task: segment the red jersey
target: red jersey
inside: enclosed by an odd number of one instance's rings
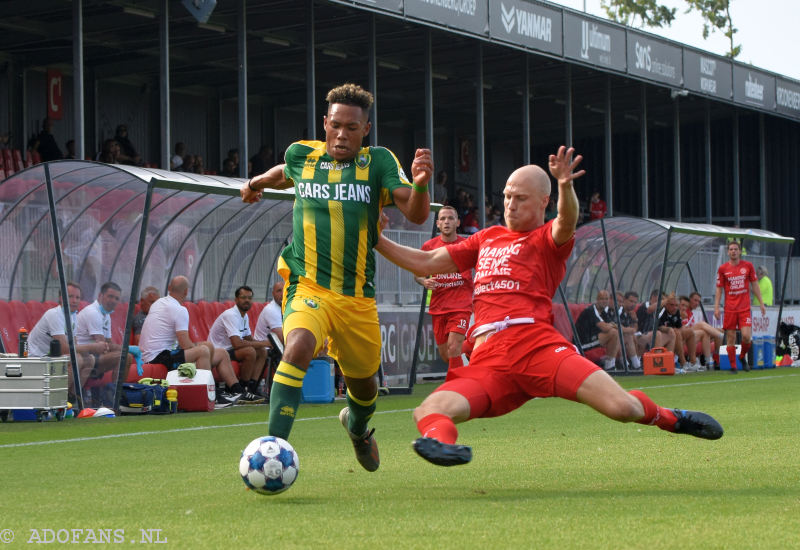
[[[729,312],[735,312],[750,311],[751,307],[750,298],[750,283],[758,280],[752,263],[742,260],[740,260],[736,266],[732,266],[729,262],[724,263],[718,268],[716,281],[716,286],[724,288],[725,296],[724,311]]]
[[[472,300],[473,286],[471,268],[461,272],[438,274],[434,276],[436,285],[432,292],[428,313],[436,315],[457,311],[472,311]],[[423,243],[421,250],[431,250],[450,245],[466,240],[464,236],[457,236],[455,241],[447,242],[442,241],[441,236],[437,236]]]
[[[574,244],[574,238],[560,246],[556,246],[551,235],[552,220],[529,232],[514,232],[503,226],[494,226],[487,228],[448,248],[451,257],[461,271],[475,267],[473,304],[476,326],[501,321],[507,317],[516,318],[533,317],[536,323],[543,322],[553,325],[552,298],[565,274],[566,263]]]
[[[589,209],[589,219],[592,220],[599,219],[604,217],[607,211],[607,207],[605,201],[600,199],[596,202],[590,202]]]

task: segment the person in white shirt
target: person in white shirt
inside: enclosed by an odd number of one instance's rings
[[[189,293],[189,280],[184,276],[177,276],[170,282],[167,295],[157,300],[152,304],[143,324],[139,340],[139,345],[144,363],[156,363],[165,365],[169,371],[174,370],[181,364],[187,362],[193,362],[197,369],[208,370],[216,368],[219,376],[226,384],[228,390],[217,392],[217,401],[222,404],[236,403],[244,392],[235,375],[227,352],[222,348],[217,349],[209,342],[192,342],[188,334],[189,316],[188,310],[182,305]]]
[[[231,360],[239,361],[240,365],[239,379],[242,386],[246,388],[249,392],[258,396],[258,384],[264,369],[268,349],[270,345],[268,340],[257,340],[253,338],[250,329],[248,313],[252,306],[253,292],[249,286],[243,285],[236,289],[235,296],[235,305],[221,313],[214,322],[209,332],[209,339],[216,348],[226,349]],[[260,402],[264,401],[263,397]]]
[[[105,372],[117,369],[120,362],[121,346],[112,341],[111,324],[111,314],[117,306],[121,297],[121,289],[115,282],[107,282],[102,285],[97,299],[79,312],[77,318],[75,336],[77,345],[82,349],[95,356],[95,362],[93,370],[89,374],[89,378],[101,378]]]
[[[51,339],[55,339],[59,342],[62,355],[68,355],[69,351],[64,318],[63,307],[59,305],[46,311],[30,332],[28,341],[29,351],[29,356],[36,357],[49,356]],[[75,347],[81,385],[83,385],[94,367],[95,358],[89,351],[86,346],[76,346]],[[81,290],[77,283],[67,282],[68,303],[70,312],[73,336],[76,330],[77,314],[81,298]],[[70,395],[74,393],[73,369],[68,369]],[[63,302],[59,291],[59,299]]]
[[[281,306],[283,297],[284,281],[280,279],[273,284],[272,291],[273,300],[268,303],[262,310],[257,321],[254,333],[254,339],[261,341],[267,341],[270,332],[274,333],[278,338],[282,345],[284,341],[282,326],[282,311]]]

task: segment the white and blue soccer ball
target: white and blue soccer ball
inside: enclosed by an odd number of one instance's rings
[[[239,470],[243,481],[248,488],[260,494],[271,495],[281,493],[290,487],[296,479],[299,471],[299,460],[296,452],[288,442],[280,438],[272,436],[263,436],[251,441],[243,451],[240,459]]]

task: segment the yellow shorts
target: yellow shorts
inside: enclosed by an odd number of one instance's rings
[[[291,284],[287,282],[284,293],[284,311],[283,330],[286,337],[294,328],[304,328],[313,333],[316,339],[315,355],[320,351],[327,337],[328,343],[329,355],[336,359],[344,375],[353,378],[366,378],[375,374],[379,368],[381,347],[381,336],[376,304],[374,299],[345,296],[324,288],[308,280],[302,279],[299,283]]]

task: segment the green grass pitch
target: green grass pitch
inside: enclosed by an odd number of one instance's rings
[[[614,423],[582,405],[557,399],[534,400],[507,416],[461,424],[459,442],[473,447],[474,459],[469,465],[447,468],[432,466],[414,454],[409,443],[418,436],[410,412],[435,386],[419,385],[413,395],[381,397],[373,422],[383,461],[379,470],[371,474],[360,468],[336,415],[344,403],[302,406],[290,440],[300,456],[300,475],[292,488],[278,496],[262,496],[246,490],[238,474],[239,453],[249,441],[266,433],[267,406],[238,407],[230,410],[160,416],[0,424],[0,548],[31,548],[30,542],[102,540],[103,532],[112,540],[92,547],[134,547],[153,544],[182,549],[432,548],[641,549],[695,549],[800,548],[800,370],[786,368],[733,375],[721,372],[669,377],[630,377],[617,379],[627,389],[641,388],[662,406],[704,410],[717,418],[726,430],[722,440],[708,441],[666,433],[654,427]]]

